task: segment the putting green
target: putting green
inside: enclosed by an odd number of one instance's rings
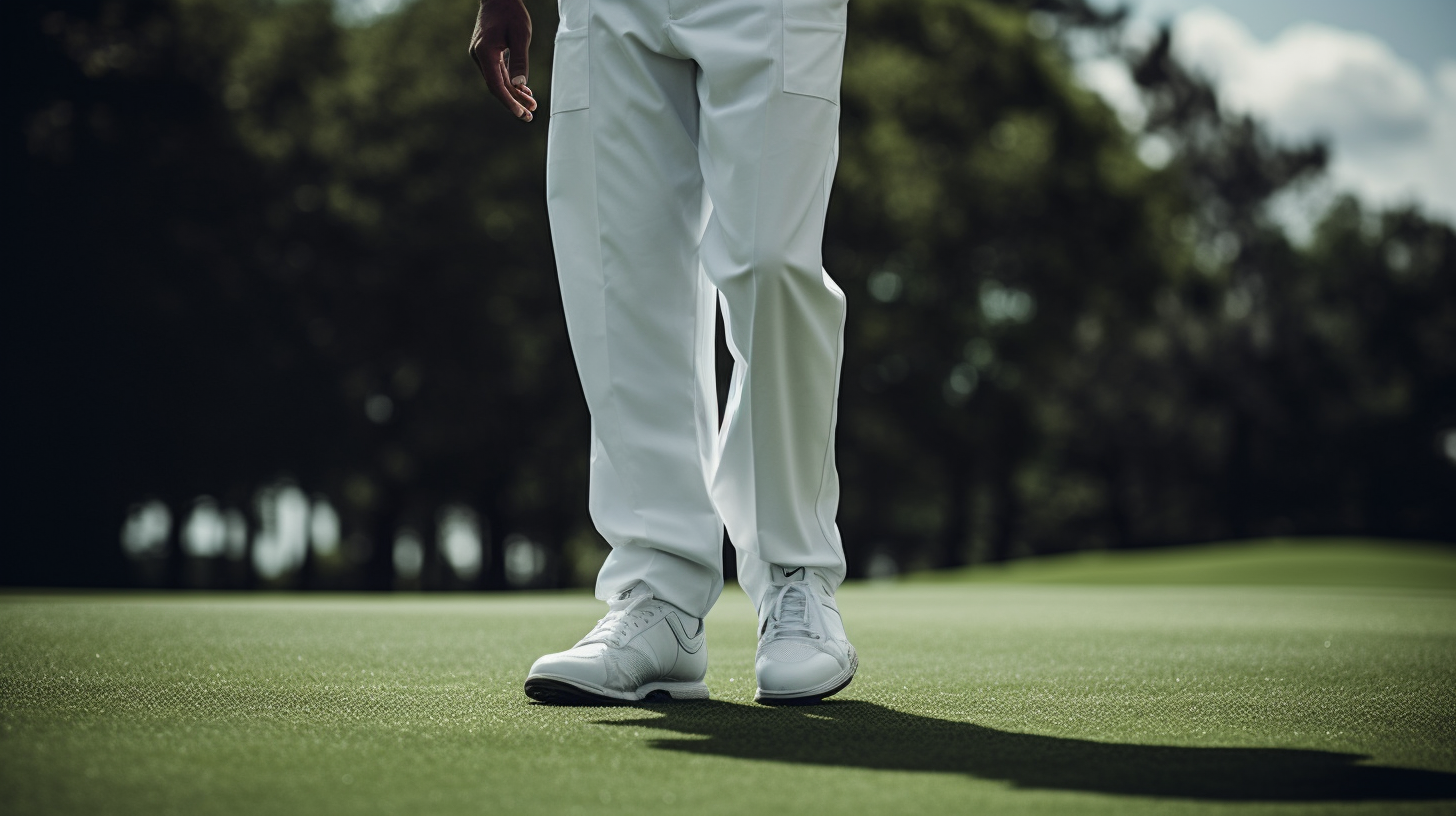
[[[753,616],[742,594],[731,588],[708,621],[713,702],[629,708],[550,708],[529,703],[519,689],[526,668],[540,652],[568,647],[602,612],[584,593],[456,597],[0,594],[0,794],[7,813],[679,813],[1224,813],[1451,813],[1456,796],[1456,590],[1426,587],[1090,586],[908,581],[846,586],[840,600],[863,664],[858,678],[835,702],[815,708],[771,709],[752,705]]]

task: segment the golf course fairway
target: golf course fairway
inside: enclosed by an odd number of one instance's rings
[[[838,597],[862,666],[852,685],[821,707],[769,708],[752,703],[755,620],[747,599],[731,585],[707,621],[712,702],[612,708],[556,708],[531,703],[521,691],[526,670],[537,655],[570,647],[604,611],[586,592],[423,596],[0,592],[0,801],[6,814],[777,814],[803,816],[873,813],[1069,814],[1257,813],[1428,814],[1456,812],[1456,549],[1347,542],[1238,544],[1068,560],[845,586]]]

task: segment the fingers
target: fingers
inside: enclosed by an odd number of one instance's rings
[[[516,99],[506,78],[503,63],[497,62],[492,68],[487,78],[487,83],[491,92],[506,108],[515,117],[527,122],[531,121],[533,117],[530,111]]]
[[[516,56],[520,49],[506,49],[502,57],[512,93],[517,102],[532,112],[538,108],[532,92],[526,84],[526,73],[525,58]]]
[[[529,16],[524,13],[510,22],[507,34],[508,75],[513,86],[524,86],[528,79],[529,48],[531,40],[531,24]]]
[[[502,86],[510,96],[510,102],[507,106],[517,118],[530,123],[534,118],[533,113],[537,107],[535,99],[526,86],[513,84],[509,78],[509,75],[504,57],[497,65],[497,72]]]
[[[501,102],[513,116],[527,122],[533,121],[531,110],[536,107],[534,99],[529,93],[523,93],[510,83],[507,74],[503,48],[495,47],[485,47],[477,62],[490,93]]]
[[[519,29],[511,32],[510,41],[511,46],[508,50],[508,74],[513,85],[522,86],[526,84],[529,75],[528,62],[530,35],[529,29]]]

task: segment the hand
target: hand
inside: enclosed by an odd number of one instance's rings
[[[526,84],[528,73],[528,52],[531,36],[531,20],[522,0],[481,0],[476,24],[468,52],[479,68],[492,94],[517,118],[527,122],[532,121],[537,105],[532,92]]]

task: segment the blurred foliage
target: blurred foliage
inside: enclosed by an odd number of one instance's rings
[[[424,2],[354,25],[321,0],[25,0],[6,8],[26,73],[9,111],[18,248],[6,325],[14,409],[7,456],[21,480],[18,530],[8,538],[4,582],[117,584],[133,580],[115,542],[128,505],[156,497],[180,514],[202,493],[258,518],[254,492],[284,475],[338,507],[346,534],[345,558],[325,563],[310,554],[293,585],[392,587],[390,541],[406,525],[430,542],[441,505],[474,506],[484,519],[487,561],[474,586],[503,587],[505,538],[522,533],[548,548],[547,584],[578,582],[601,550],[585,514],[587,420],[562,321],[543,202],[546,119],[524,127],[496,108],[465,53],[474,4]],[[1416,211],[1370,212],[1349,198],[1329,209],[1308,246],[1293,244],[1272,214],[1276,202],[1320,174],[1324,148],[1275,144],[1255,122],[1223,113],[1209,85],[1173,60],[1167,35],[1140,49],[1121,44],[1119,14],[1099,14],[1080,0],[853,0],[844,78],[841,160],[825,244],[826,264],[852,298],[838,449],[845,492],[840,518],[854,574],[888,558],[902,567],[949,566],[1043,552],[1174,543],[1263,534],[1343,533],[1456,540],[1456,235]],[[1130,133],[1099,98],[1072,81],[1071,51],[1091,47],[1125,59],[1145,97],[1147,124]],[[554,9],[534,2],[533,88],[547,97]],[[426,545],[423,586],[451,586],[436,547]],[[173,523],[165,583],[190,583]],[[257,581],[246,561],[207,582],[244,587]],[[1172,157],[1156,169],[1137,157],[1151,138]]]

